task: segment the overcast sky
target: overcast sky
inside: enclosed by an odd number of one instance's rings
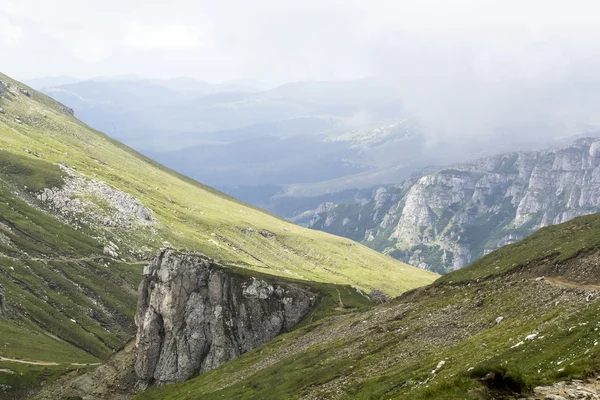
[[[397,86],[409,107],[435,121],[443,121],[444,130],[456,123],[455,129],[481,133],[480,125],[490,126],[490,119],[502,119],[509,115],[515,120],[545,113],[555,117],[563,113],[579,114],[579,120],[599,122],[600,57],[599,0],[565,0],[409,0],[112,0],[0,0],[0,70],[18,79],[57,75],[69,75],[82,78],[128,74],[136,74],[148,77],[190,77],[215,82],[239,78],[254,78],[270,83],[304,80],[335,80],[380,76]],[[469,118],[470,126],[464,127],[464,118]]]
[[[249,77],[274,81],[346,79],[374,75],[383,72],[394,75],[396,69],[413,74],[428,74],[435,68],[440,74],[453,76],[456,68],[473,70],[484,79],[502,79],[517,75],[527,78],[553,70],[552,74],[567,74],[572,64],[597,55],[600,36],[597,26],[600,9],[597,1],[564,1],[402,0],[146,0],[0,0],[0,61],[4,72],[21,79],[53,75],[70,75],[83,78],[101,75],[137,74],[150,77],[189,76],[210,81]]]

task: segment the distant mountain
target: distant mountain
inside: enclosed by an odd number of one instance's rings
[[[307,226],[361,241],[369,246],[413,265],[439,272],[443,272],[460,268],[498,248],[522,239],[542,227],[567,221],[578,216],[600,212],[600,139],[578,139],[573,145],[557,149],[508,153],[442,168],[435,172],[412,178],[399,185],[379,187],[368,194],[363,191],[355,195],[354,199],[345,198],[338,202],[329,201],[320,205],[312,214]],[[304,222],[310,218],[309,214],[304,217]]]
[[[60,86],[80,82],[81,80],[77,78],[69,76],[55,76],[53,77],[46,77],[36,78],[24,81],[24,83],[28,85],[37,90],[42,90],[46,88]]]
[[[243,278],[235,279],[246,289],[251,273],[264,279],[291,280],[290,285],[305,281],[310,286],[332,285],[328,289],[335,294],[338,287],[350,291],[351,285],[367,292],[375,288],[394,295],[431,282],[437,275],[404,264],[349,240],[295,225],[183,176],[78,121],[64,105],[0,73],[0,400],[29,398],[36,389],[69,370],[90,368],[90,365],[104,360],[124,345],[135,333],[134,319],[137,291],[144,267],[162,247],[185,249]],[[116,107],[110,96],[117,91],[121,96],[119,105],[129,101],[157,106],[157,102],[180,96],[177,92],[144,82],[144,92],[133,82],[82,82],[73,85],[97,94],[96,101]],[[278,307],[290,309],[286,290],[273,288],[279,298]],[[206,288],[206,281],[198,279],[198,292]],[[228,286],[219,289],[214,296],[227,292]],[[278,309],[273,311],[273,320],[279,318]],[[222,315],[215,307],[215,319]],[[364,297],[354,288],[354,296]],[[336,301],[326,303],[336,308]]]

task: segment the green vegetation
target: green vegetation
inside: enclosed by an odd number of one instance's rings
[[[517,243],[502,248],[473,263],[469,266],[442,277],[438,282],[459,282],[486,278],[491,276],[503,274],[515,268],[525,266],[535,261],[546,259],[550,261],[561,262],[575,256],[582,251],[597,248],[600,244],[600,219],[597,214],[579,217],[566,223],[542,228],[532,235]]]
[[[226,265],[268,275],[313,282],[325,295],[311,318],[315,320],[331,314],[341,300],[346,307],[364,307],[366,299],[348,286],[353,285],[368,291],[374,288],[396,295],[433,281],[437,276],[386,257],[350,240],[299,227],[234,199],[163,167],[77,120],[59,103],[1,74],[0,80],[9,84],[9,92],[0,98],[0,105],[5,112],[0,115],[0,282],[6,289],[8,313],[0,317],[0,357],[58,364],[49,366],[5,362],[15,374],[0,372],[0,382],[13,388],[0,396],[14,396],[33,382],[41,384],[77,364],[87,364],[104,360],[134,335],[133,319],[142,267],[161,247],[168,246],[199,251]],[[67,187],[68,173],[57,164],[64,163],[80,178],[105,182],[115,189],[132,195],[151,211],[153,223],[128,227],[90,223],[58,211],[36,197],[43,189]],[[110,213],[112,205],[96,193],[75,192],[71,200],[90,202],[94,206],[84,212]],[[119,247],[118,260],[104,255],[104,247],[112,242]],[[16,90],[16,86],[28,89],[30,97]],[[348,308],[334,314],[346,313]]]
[[[21,188],[25,188],[29,191],[34,193],[46,188],[61,187],[63,183],[64,175],[58,166],[47,162],[18,155],[2,151],[0,154],[0,176],[5,179]]]
[[[600,273],[595,264],[600,247],[600,215],[593,215],[542,230],[527,240],[495,252],[468,268],[468,280],[461,270],[446,275],[432,285],[406,293],[389,304],[324,318],[278,338],[217,369],[184,383],[169,385],[139,394],[135,399],[217,399],[342,398],[365,399],[394,398],[429,399],[473,399],[522,397],[535,386],[552,384],[558,380],[593,377],[600,369],[600,329],[598,292]],[[518,259],[538,261],[517,269],[513,264]],[[547,276],[546,280],[536,279],[541,275]]]

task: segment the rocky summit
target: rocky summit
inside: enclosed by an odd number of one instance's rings
[[[163,250],[144,270],[144,279],[140,286],[138,308],[136,316],[137,331],[137,353],[135,367],[136,373],[143,383],[162,383],[186,380],[201,372],[213,369],[268,341],[279,334],[293,328],[311,309],[315,302],[316,294],[305,288],[295,285],[272,284],[247,274],[241,274],[220,266],[202,255],[191,253],[181,253],[171,250]]]
[[[567,147],[549,150],[511,153],[479,159],[473,162],[455,165],[408,181],[400,185],[376,188],[370,198],[359,198],[355,204],[324,204],[318,208],[308,226],[358,240],[369,246],[413,265],[440,272],[458,269],[496,249],[524,238],[542,227],[567,221],[575,217],[600,211],[600,139],[581,139]]]

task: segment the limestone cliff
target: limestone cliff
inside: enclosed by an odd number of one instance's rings
[[[212,369],[264,343],[297,324],[308,312],[315,302],[315,293],[296,285],[268,282],[249,275],[242,275],[219,265],[197,253],[182,253],[172,250],[163,250],[144,270],[144,279],[140,286],[136,323],[138,328],[135,371],[144,384],[183,381],[201,372]]]
[[[407,181],[401,185],[377,188],[368,202],[360,204],[329,204],[318,212],[310,223],[310,227],[361,240],[367,245],[411,264],[440,272],[460,268],[501,246],[518,241],[541,227],[564,222],[581,215],[600,212],[600,139],[579,139],[566,148],[531,152],[518,152],[483,158],[470,163],[460,164]]]

